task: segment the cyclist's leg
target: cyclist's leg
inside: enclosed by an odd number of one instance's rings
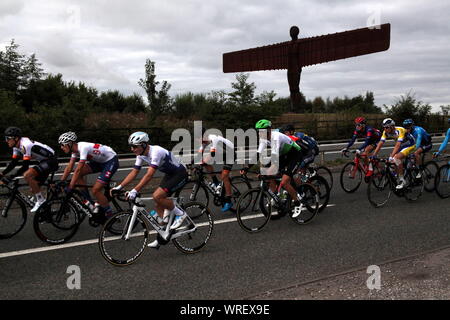
[[[101,173],[98,177],[94,185],[92,191],[95,197],[103,210],[107,216],[112,214],[112,210],[110,206],[107,198],[104,194],[104,189],[105,185],[109,184],[114,174],[117,170],[119,166],[118,158],[114,156],[114,158],[101,165],[102,169]]]
[[[225,195],[231,197],[232,193],[231,186],[230,174],[232,167],[231,165],[224,165],[222,170],[221,179],[223,181],[225,190]]]

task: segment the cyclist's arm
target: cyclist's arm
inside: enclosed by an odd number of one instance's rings
[[[4,170],[0,174],[0,176],[4,176],[8,174],[10,172],[16,167],[19,162],[19,159],[17,158],[13,158],[12,160]]]
[[[357,134],[356,131],[355,131],[350,141],[349,141],[347,146],[346,149],[349,149],[355,142],[357,138]]]
[[[65,181],[68,177],[72,171],[76,161],[76,158],[71,158],[67,166],[64,170],[63,174],[61,178],[61,181]]]
[[[421,131],[418,135],[417,140],[416,138],[416,143],[415,147],[417,151],[421,146],[422,141],[423,137],[423,135]]]
[[[137,186],[133,189],[139,192],[142,189],[150,182],[157,170],[157,169],[151,166],[150,166],[147,171],[147,172],[144,176],[140,181]]]
[[[80,175],[81,171],[83,168],[85,164],[85,162],[84,161],[80,161],[77,166],[75,170],[69,186],[69,188],[73,189],[75,186],[76,182],[78,179]]]
[[[132,170],[125,178],[120,184],[120,185],[122,188],[129,184],[130,183],[136,178],[140,171],[140,168],[133,168]]]
[[[380,150],[384,143],[384,140],[380,140],[378,143],[376,148],[374,152],[373,151],[373,156],[376,156]]]
[[[401,141],[397,141],[392,152],[391,153],[390,157],[394,157],[398,152],[400,149],[400,147],[402,143]]]
[[[446,147],[450,139],[450,127],[447,132],[446,136],[440,147],[438,151],[440,153],[442,153]]]

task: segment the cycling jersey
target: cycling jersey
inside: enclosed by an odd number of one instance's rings
[[[415,143],[415,139],[412,135],[408,133],[406,129],[402,127],[395,127],[394,131],[390,134],[388,134],[385,129],[380,140],[384,142],[387,139],[396,139],[398,143],[399,142],[404,142],[408,141],[414,143]]]
[[[202,144],[199,150],[199,152],[203,152],[206,147],[206,146],[211,145],[211,151],[212,153],[217,151],[218,146],[220,146],[222,150],[233,151],[234,151],[234,143],[229,140],[221,136],[213,135],[208,135],[208,142]]]
[[[294,135],[289,137],[294,140],[297,144],[299,144],[303,151],[304,150],[312,150],[317,149],[317,154],[318,152],[318,145],[316,141],[313,137],[307,135],[307,134],[300,132],[296,132]]]
[[[377,129],[367,125],[365,125],[363,130],[359,131],[355,129],[355,130],[352,137],[347,146],[348,150],[355,142],[358,137],[365,137],[365,140],[362,146],[361,146],[357,149],[361,150],[365,149],[367,146],[375,144],[381,139],[381,134],[380,130]]]
[[[282,133],[278,132],[272,130],[271,135],[271,142],[266,139],[260,139],[259,146],[257,152],[261,154],[265,148],[271,147],[271,154],[275,155],[282,156],[288,153],[292,149],[297,151],[301,151],[301,147],[290,138]]]
[[[105,163],[116,157],[116,153],[111,147],[104,145],[86,142],[78,142],[78,152],[72,153],[72,158],[80,158],[79,162],[93,161],[100,163]]]
[[[185,171],[186,169],[183,164],[176,159],[171,152],[161,147],[156,145],[150,146],[148,154],[144,155],[137,156],[134,168],[140,170],[144,162],[150,165],[149,166],[159,170],[162,172],[170,175],[179,173],[181,171]]]
[[[438,151],[440,153],[442,153],[446,147],[450,139],[450,127],[447,131],[446,136],[440,147]]]
[[[53,149],[46,145],[32,140],[26,137],[22,137],[19,142],[19,146],[13,148],[13,154],[12,158],[15,159],[20,158],[18,157],[23,156],[23,160],[32,160],[42,161],[51,158],[55,157],[55,153]]]
[[[411,133],[412,134],[416,141],[416,146],[415,144],[416,149],[419,149],[421,147],[430,145],[432,141],[431,138],[431,137],[422,127],[418,126],[414,126],[414,128]]]

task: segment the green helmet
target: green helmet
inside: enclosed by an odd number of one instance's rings
[[[271,121],[265,119],[261,119],[263,120],[260,120],[256,123],[255,128],[258,129],[266,129],[271,127],[272,125]]]

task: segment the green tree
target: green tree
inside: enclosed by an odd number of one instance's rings
[[[415,97],[409,93],[404,95],[397,99],[394,104],[390,106],[384,105],[384,107],[388,116],[399,122],[403,121],[405,119],[410,118],[417,122],[421,122],[425,121],[430,114],[432,108],[429,104],[425,104],[421,101],[417,101]]]
[[[241,73],[236,75],[236,82],[231,82],[231,86],[235,90],[228,94],[230,102],[238,107],[246,106],[254,104],[258,101],[255,97],[255,92],[256,86],[253,82],[249,84],[247,81],[250,75],[250,74]]]
[[[145,77],[140,79],[138,82],[139,86],[143,88],[146,92],[150,111],[153,118],[159,115],[166,113],[170,110],[171,106],[171,100],[168,91],[170,90],[171,86],[167,81],[163,81],[160,90],[157,89],[157,87],[160,83],[156,80],[155,65],[156,63],[147,58],[145,66]]]

